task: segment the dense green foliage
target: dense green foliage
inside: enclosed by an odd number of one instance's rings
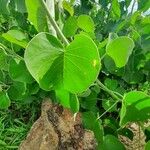
[[[0,96],[0,126],[2,129],[0,132],[0,148],[5,149],[16,149],[19,144],[18,139],[23,139],[28,129],[39,113],[39,106],[44,98],[49,97],[55,102],[59,103],[65,107],[70,108],[73,113],[81,112],[84,126],[88,129],[93,130],[99,145],[97,149],[107,150],[111,149],[120,150],[125,149],[124,145],[117,139],[120,134],[132,139],[134,134],[125,126],[132,122],[138,123],[142,128],[146,136],[146,144],[145,149],[147,150],[150,144],[150,127],[144,127],[144,123],[150,119],[150,35],[150,18],[148,10],[150,4],[150,0],[142,0],[131,2],[131,0],[120,1],[116,0],[81,0],[79,4],[73,0],[65,1],[61,4],[55,1],[55,19],[52,18],[51,13],[42,0],[0,0]],[[14,141],[13,135],[8,133],[14,128],[19,129],[11,132],[23,133]],[[5,121],[9,118],[11,118],[9,122]],[[53,34],[53,29],[57,35]],[[12,139],[7,138],[12,135]],[[138,6],[137,10],[133,7]],[[25,123],[29,124],[26,127]]]

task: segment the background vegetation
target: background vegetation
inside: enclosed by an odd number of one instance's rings
[[[123,135],[133,140],[133,132],[125,125],[132,122],[139,123],[145,133],[147,145],[145,149],[150,149],[150,127],[145,128],[144,124],[150,117],[150,60],[150,18],[149,14],[150,0],[127,0],[123,1],[113,0],[83,0],[76,2],[73,0],[60,2],[55,0],[55,12],[48,12],[43,2],[39,0],[0,0],[0,94],[0,150],[17,149],[20,143],[25,137],[32,124],[40,116],[40,106],[42,101],[45,97],[49,97],[55,102],[61,103],[64,107],[68,107],[75,113],[81,111],[85,128],[93,130],[99,144],[98,149],[110,150],[111,149],[125,149],[123,144],[118,139],[118,135]],[[75,54],[83,57],[73,60],[80,69],[76,71],[74,66],[65,64],[69,75],[64,76],[65,90],[60,84],[57,79],[61,79],[55,74],[61,74],[62,68],[60,59],[51,63],[55,66],[50,69],[49,78],[44,77],[40,78],[42,75],[42,68],[38,73],[40,62],[43,66],[49,65],[51,62],[46,63],[40,54],[41,47],[52,46],[56,50],[63,49],[68,45],[66,50],[80,47],[82,53]],[[89,61],[83,61],[84,57],[90,60],[97,59],[93,62],[94,68],[91,67]],[[81,80],[82,74],[79,73],[84,71],[88,73],[85,77],[85,83]],[[42,41],[42,38],[50,42],[48,46]],[[51,13],[55,14],[55,20],[51,19]],[[57,35],[57,39],[48,34]],[[87,44],[89,49],[83,48]],[[35,49],[39,49],[35,55]],[[68,55],[68,59],[73,59]],[[54,24],[57,23],[59,28]],[[44,53],[47,54],[48,50]]]

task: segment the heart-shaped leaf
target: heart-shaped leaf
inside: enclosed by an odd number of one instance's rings
[[[131,54],[134,47],[134,43],[132,39],[128,37],[124,36],[120,37],[119,37],[113,40],[107,45],[106,50],[107,54],[113,59],[117,67],[121,68],[121,67],[125,66],[128,61],[129,57]]]
[[[85,35],[79,35],[75,36],[75,38],[73,42],[71,42],[65,49],[63,46],[56,38],[48,33],[40,33],[32,39],[29,43],[26,49],[25,54],[25,61],[28,69],[31,74],[44,90],[58,89],[62,87],[66,90],[70,91],[72,93],[79,93],[87,89],[96,79],[98,75],[100,68],[100,60],[97,47],[96,46],[92,39]]]

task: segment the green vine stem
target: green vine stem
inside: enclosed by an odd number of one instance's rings
[[[51,15],[49,10],[44,0],[42,0],[42,3],[44,7],[46,10],[47,15],[49,19],[49,20],[54,28],[59,37],[60,37],[66,46],[70,44],[69,43],[68,41],[60,29],[56,22]],[[100,87],[101,88],[104,90],[115,99],[118,101],[120,101],[120,99],[113,91],[109,89],[104,85],[97,79],[97,83]]]
[[[97,119],[98,120],[102,117],[114,107],[120,100],[117,100],[114,104],[109,107],[105,112],[100,115]]]
[[[43,7],[45,8],[46,12],[50,22],[51,22],[51,24],[54,28],[59,37],[61,38],[65,45],[69,45],[69,42],[68,41],[63,34],[56,22],[51,15],[50,11],[47,6],[44,0],[42,0]]]
[[[54,0],[46,0],[46,4],[49,10],[51,10],[51,15],[55,20],[55,6],[54,2],[55,4]],[[50,22],[48,18],[47,17],[47,21],[49,30],[52,34],[53,35],[56,37],[57,36],[56,33],[55,29],[53,27]]]
[[[110,95],[115,99],[119,101],[120,101],[120,99],[113,91],[109,89],[102,83],[97,79],[97,84],[104,90],[108,93],[110,94],[108,95]],[[122,98],[122,95],[121,96]]]

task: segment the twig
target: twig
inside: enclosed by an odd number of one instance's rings
[[[65,45],[69,45],[69,43],[65,36],[64,36],[62,32],[58,26],[56,22],[51,15],[50,11],[47,6],[44,0],[42,0],[42,3],[45,9],[50,22],[51,22],[51,23],[58,35],[59,37],[60,35],[60,37],[64,43]]]
[[[46,4],[48,8],[51,12],[51,16],[55,19],[55,4],[54,0],[46,0]],[[47,17],[47,19],[48,27],[50,32],[55,36],[57,36],[56,33],[55,29],[53,27],[48,19]]]

